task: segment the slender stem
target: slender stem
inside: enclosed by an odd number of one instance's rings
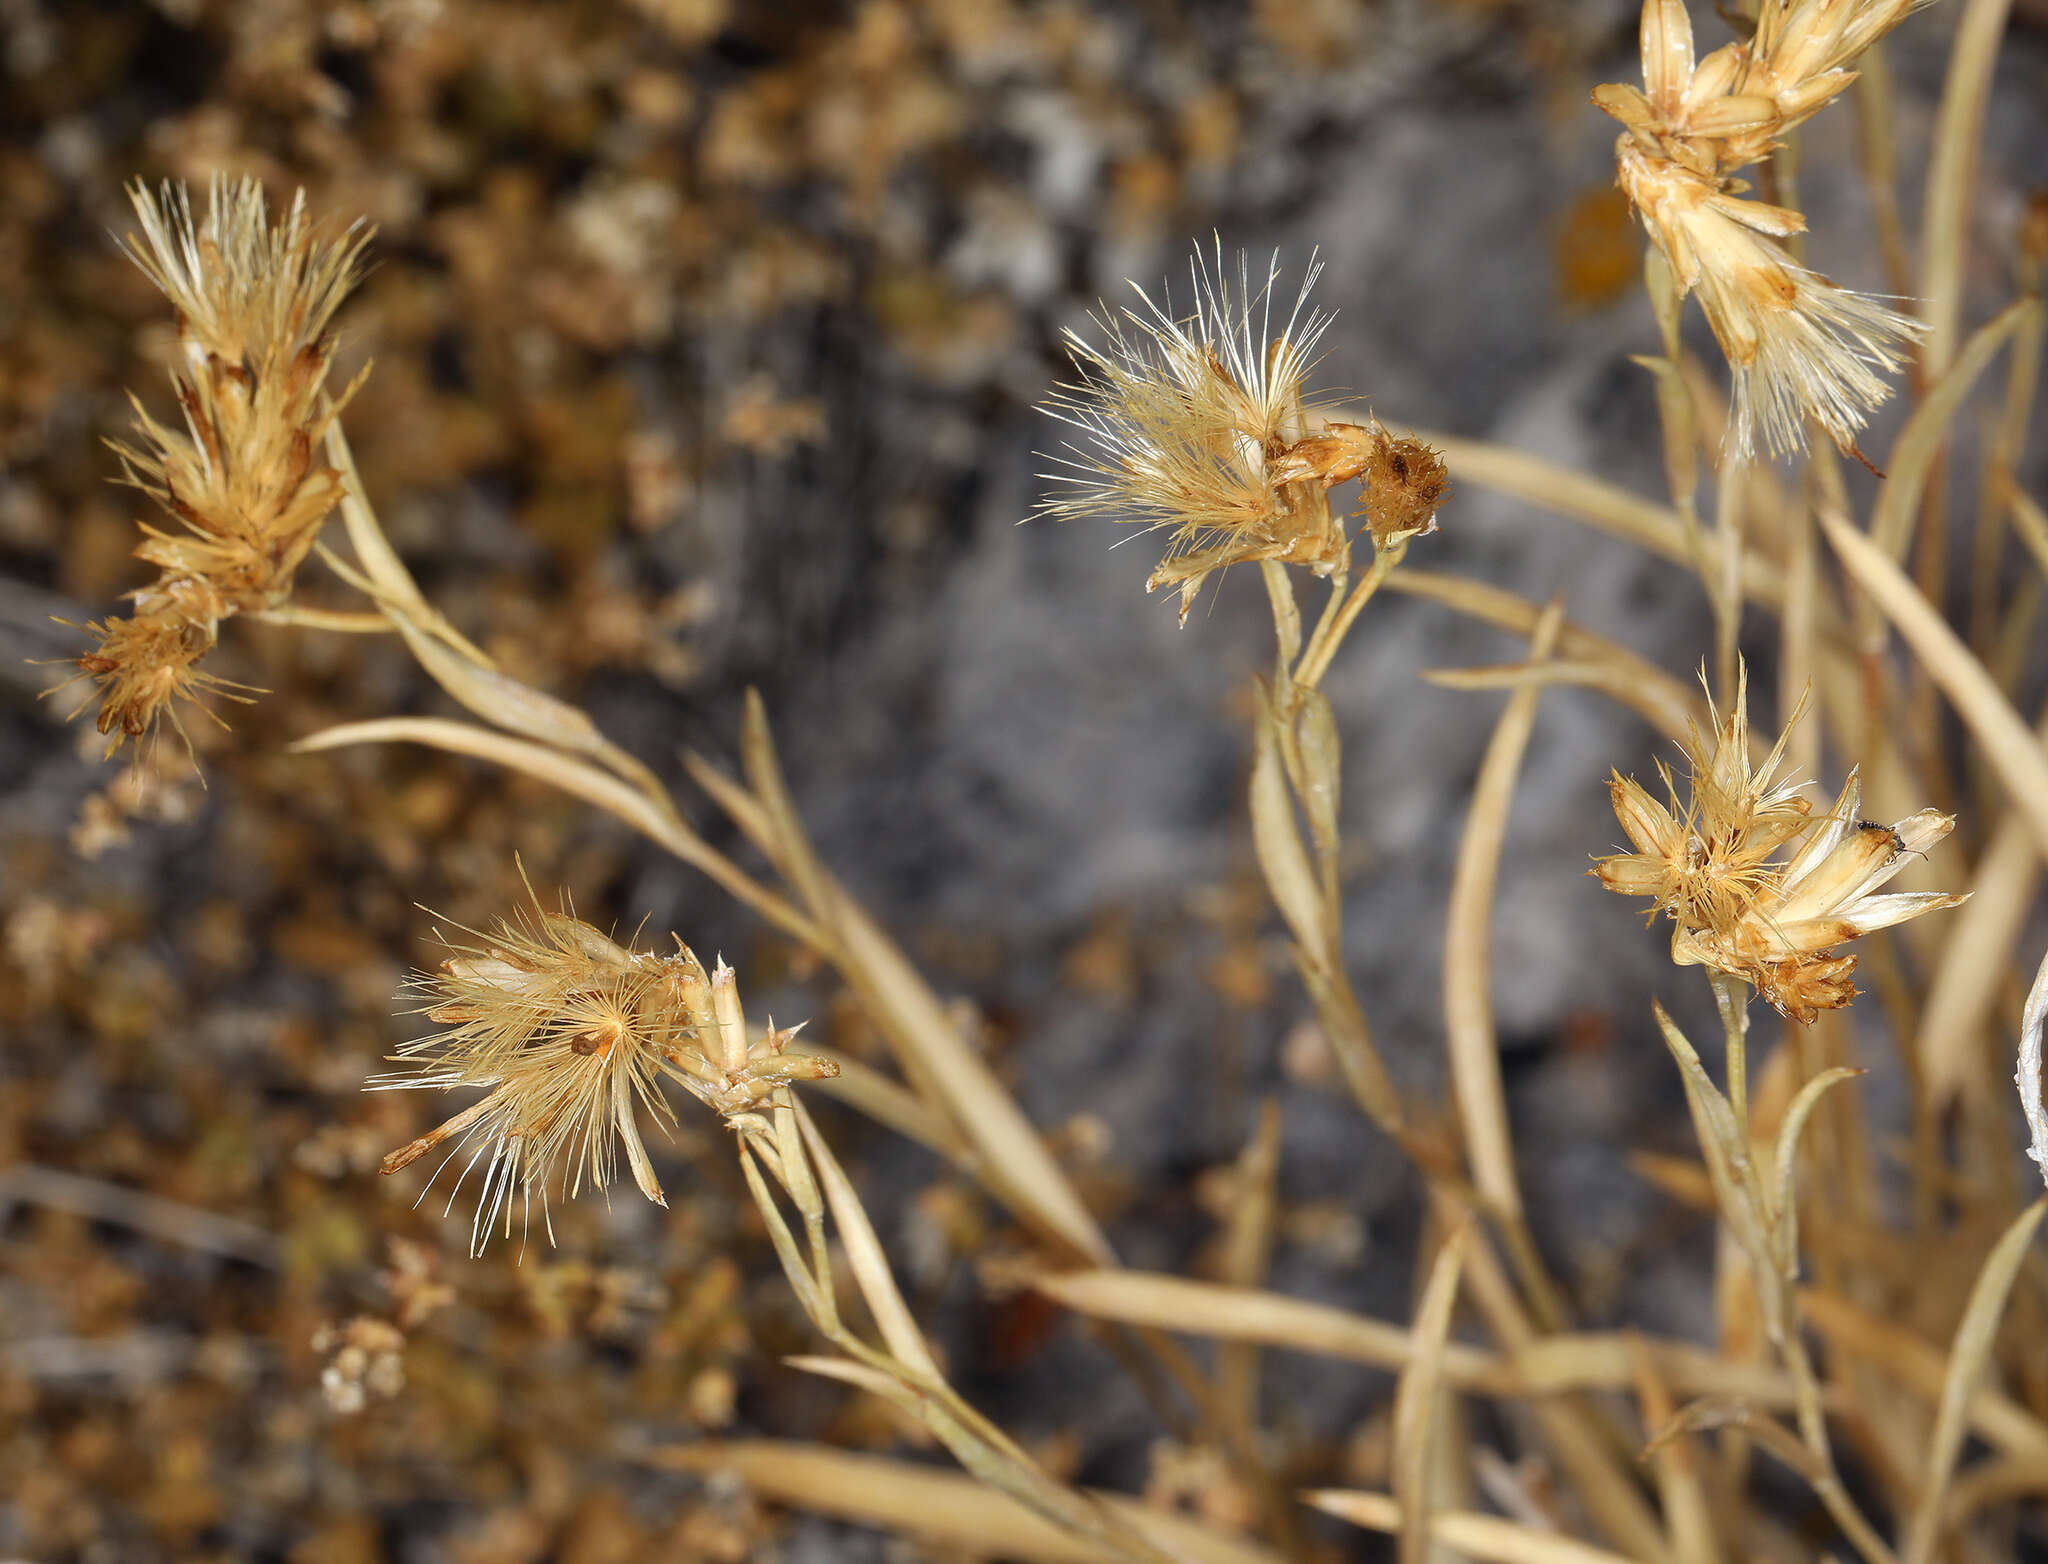
[[[1794,1322],[1787,1332],[1782,1351],[1795,1385],[1797,1417],[1803,1441],[1816,1460],[1818,1470],[1811,1480],[1812,1488],[1841,1530],[1868,1564],[1897,1564],[1896,1556],[1850,1497],[1839,1478],[1826,1429],[1818,1377]]]
[[[288,603],[274,608],[254,611],[244,615],[245,619],[276,625],[360,634],[389,634],[394,629],[391,621],[383,613],[324,609]]]
[[[1303,687],[1316,688],[1359,613],[1405,556],[1407,545],[1405,541],[1376,552],[1370,569],[1351,591],[1334,615],[1325,614],[1295,670],[1295,681]]]
[[[1746,1045],[1748,1026],[1748,986],[1739,978],[1718,972],[1710,972],[1710,980],[1726,1037],[1726,1068],[1730,1106],[1746,1140],[1749,1134]]]

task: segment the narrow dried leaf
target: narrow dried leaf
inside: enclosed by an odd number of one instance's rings
[[[1834,1292],[1806,1288],[1799,1295],[1802,1316],[1824,1335],[1834,1349],[1861,1358],[1930,1400],[1941,1397],[1948,1373],[1945,1355],[1938,1346],[1906,1327],[1873,1314]],[[1971,1428],[1979,1437],[2008,1456],[2048,1467],[2048,1424],[1992,1386],[1980,1385],[1970,1403]]]
[[[1642,1457],[1653,1466],[1664,1520],[1678,1564],[1721,1564],[1722,1556],[1714,1524],[1714,1511],[1702,1478],[1702,1454],[1695,1439],[1681,1430],[1657,1436]],[[1636,1391],[1646,1429],[1668,1429],[1676,1416],[1671,1394],[1645,1341],[1631,1334],[1629,1341],[1636,1372]]]
[[[482,666],[462,657],[419,629],[399,614],[392,619],[419,663],[450,696],[473,713],[506,730],[576,755],[595,756],[607,746],[604,737],[582,710],[531,687],[495,669]]]
[[[1508,687],[1521,678],[1547,682],[1582,682],[1611,694],[1642,714],[1662,735],[1682,742],[1692,724],[1706,726],[1711,719],[1697,690],[1612,641],[1567,622],[1560,629],[1557,646],[1559,658],[1538,670],[1522,665],[1511,671],[1515,676],[1466,686],[1452,673],[1428,676],[1450,687]],[[1388,589],[1421,597],[1524,636],[1531,635],[1543,611],[1540,605],[1499,588],[1445,574],[1405,568],[1389,578]],[[1576,674],[1553,678],[1561,670],[1588,669],[1581,681]]]
[[[967,1045],[947,1010],[899,948],[842,886],[821,867],[821,891],[831,912],[824,929],[811,925],[810,946],[833,962],[889,1043],[905,1075],[924,1099],[949,1115],[977,1154],[978,1176],[996,1199],[1080,1256],[1101,1264],[1114,1259],[1107,1240],[1035,1129],[983,1060]],[[769,810],[753,795],[694,754],[685,763],[694,779],[760,848],[773,854],[780,835]]]
[[[1318,861],[1334,871],[1339,849],[1338,819],[1342,748],[1341,739],[1329,700],[1320,689],[1312,688],[1300,692],[1301,707],[1295,722],[1295,746],[1301,762],[1300,801],[1313,838]]]
[[[325,442],[329,460],[342,477],[343,487],[340,509],[351,548],[367,579],[366,595],[398,609],[413,622],[481,666],[491,666],[491,660],[451,626],[427,600],[385,536],[366,497],[349,443],[337,417],[327,424]],[[332,406],[324,397],[322,406]]]
[[[936,1384],[944,1379],[894,1280],[883,1250],[856,1191],[807,1111],[798,1104],[791,1113],[799,1126],[835,1221],[848,1264],[891,1353],[907,1368]]]
[[[750,686],[746,693],[741,742],[742,760],[749,783],[774,831],[775,845],[769,848],[778,867],[795,888],[814,918],[830,925],[828,878],[814,851],[784,780],[760,692]]]
[[[836,1307],[830,1301],[830,1279],[814,1277],[759,1166],[758,1153],[748,1139],[743,1137],[739,1146],[741,1167],[758,1210],[762,1217],[784,1272],[808,1318],[821,1330],[829,1334],[838,1326]]]
[[[985,1179],[998,1198],[1079,1254],[1097,1263],[1113,1263],[1113,1252],[1091,1214],[1032,1124],[986,1064],[964,1041],[942,1004],[900,950],[838,883],[828,881],[833,907],[834,959],[913,1077],[929,1086],[981,1158]]]
[[[1628,1557],[1558,1534],[1487,1515],[1468,1512],[1439,1512],[1430,1519],[1430,1537],[1481,1564],[1635,1564]],[[1306,1492],[1302,1498],[1315,1508],[1366,1529],[1396,1535],[1403,1530],[1402,1508],[1393,1496],[1346,1490],[1322,1490]]]
[[[2036,1231],[2048,1209],[2048,1195],[2030,1205],[2006,1230],[1987,1258],[1974,1285],[1951,1351],[1929,1450],[1926,1477],[1907,1528],[1903,1564],[1931,1564],[1941,1534],[1945,1493],[1968,1426],[1969,1402],[1987,1370],[2009,1294]]]
[[[2042,856],[2032,826],[2018,810],[2008,809],[1977,861],[1965,901],[1949,921],[1939,957],[1931,973],[1914,1048],[1921,1069],[1917,1088],[1924,1095],[1923,1110],[1936,1116],[1945,1114],[1983,1058],[1983,1029],[1990,1024],[2022,929],[2031,911],[2041,876]]]
[[[1921,347],[1921,367],[1930,379],[1943,375],[1951,362],[1961,314],[1970,215],[1974,201],[1976,160],[1989,98],[1991,80],[2010,9],[2010,0],[1966,0],[1955,34],[1935,130],[1922,225],[1923,253],[1920,283],[1923,296],[1920,317],[1929,327]]]
[[[1107,1543],[1078,1537],[970,1477],[935,1471],[930,1466],[795,1443],[744,1441],[671,1447],[650,1452],[648,1463],[673,1471],[737,1473],[758,1497],[908,1535],[938,1547],[1020,1560],[1027,1564],[1126,1564],[1129,1556]],[[1132,1500],[1104,1495],[1101,1501],[1160,1550],[1189,1564],[1280,1564],[1278,1556],[1258,1545],[1219,1535],[1183,1517],[1152,1510]]]
[[[2042,308],[2039,299],[2022,299],[2012,304],[1972,334],[1958,357],[1919,403],[1892,447],[1887,467],[1887,480],[1881,488],[1871,522],[1869,537],[1895,562],[1905,559],[1934,462],[1946,443],[1949,425],[1994,356],[2020,328],[2040,319]]]
[[[743,872],[678,821],[660,811],[643,791],[547,746],[461,722],[435,718],[386,718],[336,725],[298,741],[290,747],[293,753],[313,753],[360,743],[411,742],[496,763],[546,782],[607,812],[716,881],[723,888],[795,939],[816,946],[824,939],[808,918]]]
[[[2040,850],[2048,855],[2048,756],[2026,722],[2016,712],[1994,680],[1912,582],[1876,544],[1840,516],[1823,507],[1817,514],[1822,527],[1843,565],[1897,629],[1981,745],[1985,760],[2028,820]]]
[[[1047,1274],[1032,1279],[1034,1288],[1081,1315],[1230,1341],[1253,1341],[1279,1348],[1395,1369],[1407,1366],[1413,1351],[1412,1333],[1403,1327],[1329,1306],[1270,1292],[1212,1284],[1164,1274],[1120,1269]],[[1633,1384],[1635,1372],[1627,1339],[1610,1333],[1581,1333],[1540,1337],[1506,1357],[1454,1342],[1445,1346],[1442,1377],[1456,1388],[1489,1395],[1550,1396],[1581,1389],[1624,1389]],[[1711,1353],[1686,1343],[1656,1340],[1647,1344],[1666,1383],[1687,1394],[1738,1394],[1775,1407],[1791,1404],[1792,1388],[1781,1372],[1755,1365],[1723,1363]]]
[[[1250,784],[1250,809],[1255,849],[1270,892],[1298,942],[1320,962],[1328,962],[1333,944],[1325,919],[1325,907],[1318,880],[1302,842],[1282,764],[1275,717],[1269,703],[1263,701],[1256,725],[1254,764]]]
[[[1515,497],[1539,507],[1617,536],[1691,570],[1697,559],[1682,518],[1674,508],[1652,502],[1590,475],[1575,472],[1529,454],[1486,442],[1466,440],[1426,431],[1417,436],[1440,449],[1448,466],[1462,479]],[[1778,572],[1765,561],[1752,555],[1744,560],[1742,583],[1745,596],[1774,607],[1782,602],[1783,588]]]
[[[1653,1002],[1653,1011],[1668,1047],[1679,1066],[1689,1108],[1715,1190],[1721,1217],[1757,1268],[1759,1286],[1775,1275],[1763,1212],[1759,1207],[1745,1134],[1728,1101],[1714,1084],[1691,1045],[1658,1002]]]
[[[1455,1100],[1474,1183],[1481,1196],[1508,1222],[1520,1221],[1522,1209],[1495,1033],[1492,998],[1491,933],[1499,864],[1519,770],[1533,728],[1541,686],[1518,687],[1500,717],[1481,764],[1453,874],[1444,936],[1443,997],[1447,1047]],[[1531,657],[1539,667],[1555,645],[1563,619],[1562,598],[1547,607],[1532,632]]]
[[[1771,1191],[1774,1219],[1771,1232],[1779,1272],[1789,1281],[1797,1277],[1797,1219],[1796,1160],[1799,1141],[1807,1121],[1822,1095],[1835,1084],[1867,1073],[1857,1068],[1835,1067],[1821,1072],[1803,1086],[1787,1111],[1776,1142],[1774,1184]]]
[[[1405,1518],[1400,1533],[1400,1564],[1427,1564],[1430,1550],[1430,1458],[1435,1409],[1438,1404],[1448,1334],[1454,1312],[1463,1257],[1470,1234],[1469,1218],[1450,1235],[1438,1252],[1416,1312],[1410,1360],[1398,1378],[1393,1413],[1393,1486]]]

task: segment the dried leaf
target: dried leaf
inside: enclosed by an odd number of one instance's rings
[[[1987,1258],[1974,1285],[1951,1351],[1929,1450],[1926,1477],[1906,1532],[1903,1564],[1930,1564],[1941,1534],[1945,1493],[1968,1426],[1968,1406],[1988,1367],[2006,1302],[2037,1228],[2048,1211],[2048,1195],[2036,1200],[2009,1226]]]

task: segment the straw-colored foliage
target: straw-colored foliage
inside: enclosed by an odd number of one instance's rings
[[[1884,481],[1840,465],[1923,335],[1916,320],[1830,283],[1794,258],[1799,212],[1755,198],[1736,171],[1771,167],[1798,127],[1839,97],[1916,0],[1762,0],[1733,40],[1699,58],[1681,0],[1645,0],[1642,85],[1595,95],[1623,125],[1619,178],[1652,241],[1645,272],[1663,348],[1645,359],[1666,442],[1662,499],[1476,440],[1401,435],[1308,393],[1329,322],[1281,273],[1197,249],[1185,297],[1161,290],[1069,337],[1077,372],[1045,405],[1077,433],[1040,513],[1158,530],[1183,617],[1202,582],[1243,563],[1272,611],[1274,659],[1246,700],[1249,838],[1310,1019],[1370,1135],[1410,1160],[1427,1195],[1412,1323],[1269,1287],[1285,1124],[1269,1105],[1236,1166],[1215,1280],[1123,1269],[1092,1186],[1077,1178],[916,967],[811,845],[758,700],[748,696],[734,773],[692,755],[683,769],[725,826],[700,831],[670,791],[667,755],[630,755],[583,712],[501,669],[435,608],[387,537],[342,430],[349,388],[329,387],[336,313],[361,267],[366,228],[323,229],[296,199],[274,220],[258,183],[216,181],[202,220],[182,190],[136,191],[135,259],[176,310],[181,430],[143,413],[120,467],[175,522],[137,550],[160,574],[80,659],[117,742],[222,684],[201,667],[227,618],[258,615],[297,634],[387,632],[463,716],[369,713],[304,737],[300,756],[400,742],[503,767],[579,801],[695,869],[773,930],[794,972],[831,975],[891,1070],[748,1022],[729,966],[643,950],[542,905],[459,939],[415,992],[430,1027],[373,1086],[477,1093],[384,1160],[389,1174],[442,1147],[479,1166],[475,1243],[541,1204],[630,1181],[665,1206],[646,1127],[677,1128],[671,1085],[708,1107],[728,1133],[750,1226],[772,1249],[817,1350],[789,1365],[853,1389],[958,1461],[959,1475],[849,1451],[744,1440],[637,1452],[674,1471],[736,1473],[761,1498],[887,1527],[936,1548],[1040,1561],[1325,1558],[1308,1509],[1396,1537],[1403,1561],[1583,1564],[2006,1559],[2048,1489],[2048,1296],[2032,1241],[2043,1211],[2021,1153],[2048,1165],[2040,1060],[2048,965],[2025,1005],[2013,1102],[2018,947],[2048,834],[2048,757],[2016,703],[2040,683],[2027,655],[2040,580],[2004,590],[2008,555],[2039,573],[2048,525],[2016,477],[2041,357],[2038,301],[1960,337],[1954,265],[1975,212],[1955,138],[1981,121],[1997,5],[1966,0],[1928,207],[1938,346]],[[1664,1006],[1619,1022],[1616,1046],[1668,1053],[1696,1132],[1697,1152],[1640,1162],[1659,1190],[1712,1222],[1684,1233],[1711,1274],[1712,1340],[1595,1329],[1530,1219],[1494,1027],[1493,916],[1518,776],[1554,684],[1617,700],[1684,748],[1682,779],[1646,751],[1597,757],[1628,843],[1591,872],[1672,924],[1668,995],[1707,979],[1721,1046],[1703,1050]],[[1094,1322],[1146,1384],[1178,1387],[1177,1469],[1203,1473],[1189,1514],[1073,1485],[1052,1439],[1029,1451],[961,1397],[898,1281],[884,1233],[806,1102],[814,1086],[930,1149],[1009,1220],[984,1275]],[[1414,614],[1469,616],[1528,640],[1525,662],[1433,673],[1434,688],[1375,687],[1375,706],[1507,690],[1470,799],[1442,943],[1447,1091],[1426,1091],[1372,1024],[1347,931],[1346,749],[1324,681],[1379,600],[1390,587]],[[1564,519],[1696,579],[1715,620],[1705,697],[1552,604],[1406,563],[1435,533],[1448,478],[1514,498],[1531,533]],[[1275,1350],[1370,1366],[1389,1376],[1377,1452],[1340,1474],[1260,1388],[1260,1353]],[[1974,622],[1955,627],[1942,568],[1963,515],[1934,481],[1987,367],[2012,355],[1971,543],[1982,566]],[[337,1395],[401,1394],[406,1309],[334,1334]],[[1914,1122],[1899,1140],[1869,1121],[1857,1077],[1902,1069],[1883,1033],[1905,1048]],[[1677,307],[1697,291],[1733,372],[1728,402],[1682,348]],[[1776,669],[1777,740],[1751,733],[1752,667]],[[180,1218],[193,1243],[266,1258],[260,1237]],[[1809,427],[1823,434],[1796,476],[1755,466],[1751,447],[1804,453]],[[1887,162],[1871,157],[1875,209],[1897,215]],[[1822,769],[1847,778],[1831,803],[1805,786]],[[1891,113],[1873,67],[1863,113]],[[2025,251],[2015,273],[2038,292],[2041,256]],[[1664,799],[1630,779],[1654,763]]]

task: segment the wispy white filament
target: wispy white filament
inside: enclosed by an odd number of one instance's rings
[[[2042,1084],[2044,1020],[2048,1020],[2048,954],[2044,956],[2024,1007],[2016,1080],[2031,1139],[2029,1154],[2048,1183],[2048,1110],[2044,1110]]]

